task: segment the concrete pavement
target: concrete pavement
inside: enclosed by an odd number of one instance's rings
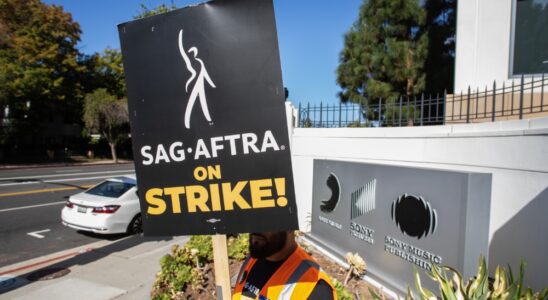
[[[117,299],[150,299],[150,293],[156,274],[160,269],[159,258],[169,253],[172,246],[176,244],[183,245],[189,237],[174,237],[154,238],[144,237],[140,235],[134,235],[119,240],[113,241],[104,240],[31,260],[0,268],[0,299],[41,299],[45,300],[54,299],[58,300],[69,299],[96,300]]]
[[[0,268],[0,299],[40,299],[47,300],[80,299],[84,300],[131,299],[150,299],[150,293],[156,274],[160,269],[160,258],[169,253],[172,246],[176,244],[181,245],[187,242],[188,237],[174,237],[150,238],[139,235],[133,235],[114,241],[104,240]],[[61,163],[26,165],[0,165],[1,169],[36,168],[34,167],[108,164],[112,161],[94,161],[85,163]],[[131,161],[122,161],[118,164],[131,163]]]

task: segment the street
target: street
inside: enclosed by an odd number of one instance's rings
[[[117,240],[126,235],[101,235],[82,232],[61,225],[60,213],[68,197],[92,186],[107,178],[135,172],[132,162],[130,164],[77,166],[17,169],[0,169],[0,267],[83,245],[102,239]]]

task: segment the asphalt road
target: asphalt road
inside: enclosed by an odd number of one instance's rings
[[[109,239],[114,240],[124,237],[124,235],[100,235],[82,232],[61,225],[60,213],[68,197],[98,183],[106,178],[126,174],[133,173],[133,164],[119,164],[117,165],[101,165],[16,169],[0,169],[0,267],[9,265],[30,259],[91,243],[101,239]]]

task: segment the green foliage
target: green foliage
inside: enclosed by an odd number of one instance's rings
[[[155,8],[150,8],[144,4],[141,4],[141,10],[138,15],[134,16],[134,19],[139,19],[156,15],[168,12],[173,10],[177,8],[173,1],[171,1],[171,5],[167,6],[166,4],[162,4],[158,6]]]
[[[182,248],[176,245],[171,249],[171,253],[163,257],[160,261],[161,271],[156,275],[156,279],[151,292],[151,298],[156,299],[171,299],[173,295],[180,293],[186,289],[189,285],[196,287],[202,284],[203,272],[206,264],[213,261],[212,241],[211,236],[203,235],[192,236],[186,244]],[[243,260],[247,254],[248,248],[248,234],[241,234],[237,236],[229,238],[227,244],[229,258]]]
[[[354,298],[351,292],[347,290],[345,286],[340,282],[334,278],[331,279],[337,295],[337,299],[342,300],[353,300]]]
[[[348,101],[360,104],[367,108],[369,98],[395,99],[400,95],[411,95],[419,93],[424,87],[424,78],[423,67],[427,52],[427,37],[424,33],[423,28],[425,20],[425,13],[417,0],[398,0],[392,1],[368,0],[361,6],[358,19],[345,36],[345,45],[340,55],[340,62],[337,72],[337,81],[341,88],[340,98],[343,103]]]
[[[309,119],[311,118],[307,118],[304,120],[303,127],[306,128],[311,128],[312,126],[313,125],[311,120]]]
[[[199,252],[196,253],[200,260],[200,263],[208,262],[213,260],[212,240],[211,236],[205,235],[196,235],[191,237],[189,241],[184,246],[190,249],[195,249]]]
[[[343,102],[349,101],[366,105],[369,97],[389,99],[402,95],[418,94],[424,90],[433,93],[453,90],[456,28],[456,0],[428,0],[424,1],[408,0],[385,1],[379,0],[364,1],[357,20],[345,36],[345,46],[340,55],[340,63],[337,73],[337,80],[343,91],[340,96]],[[424,7],[419,7],[422,2]]]
[[[106,139],[110,146],[113,160],[117,163],[116,146],[122,139],[126,138],[129,132],[129,120],[127,103],[127,99],[118,99],[114,96],[108,93],[106,89],[98,89],[91,93],[85,96],[83,119],[87,130],[91,133],[100,133]]]
[[[171,248],[171,253],[161,258],[160,262],[161,270],[157,275],[151,293],[151,298],[156,299],[171,299],[170,295],[174,294],[185,289],[188,284],[198,286],[202,281],[202,277],[199,268],[194,268],[197,257],[197,253],[186,246],[182,248],[176,245]]]
[[[120,99],[126,97],[125,77],[124,73],[122,57],[120,50],[116,49],[107,48],[101,55],[97,57],[97,61],[95,67],[95,75],[99,80],[99,86],[107,89],[108,92]]]
[[[456,29],[456,0],[425,0],[425,9],[427,13],[425,30],[428,35],[428,55],[425,62],[425,71],[426,75],[425,82],[425,90],[431,93],[440,93],[447,90],[450,94],[453,90],[455,51]]]
[[[1,132],[0,141],[16,143],[24,137],[39,140],[44,138],[41,132],[41,123],[47,122],[51,116],[62,115],[70,122],[79,123],[79,117],[81,113],[82,87],[79,80],[85,69],[80,60],[81,56],[76,46],[81,34],[80,25],[73,21],[71,15],[58,6],[45,4],[38,0],[0,0],[0,108],[9,107],[9,117],[12,128],[10,132]]]
[[[366,127],[370,127],[371,126],[370,122],[367,122],[367,119],[365,122],[355,121],[351,122],[347,124],[347,127],[352,128]]]
[[[227,245],[229,258],[237,260],[243,260],[247,255],[249,251],[249,234],[240,234],[235,237],[232,236],[228,238]]]
[[[383,126],[412,126],[416,122],[420,121],[420,107],[418,108],[411,104],[407,105],[403,104],[400,111],[399,100],[389,100],[386,104],[385,108]]]
[[[368,286],[368,290],[370,294],[372,299],[377,300],[385,300],[386,298],[382,290],[383,289],[374,290],[373,288],[369,287]],[[406,300],[409,300],[407,297]]]
[[[479,260],[478,271],[477,275],[465,282],[464,282],[461,274],[453,268],[446,266],[439,266],[434,264],[431,272],[427,273],[430,278],[438,283],[441,297],[448,300],[504,299],[511,299],[515,300],[522,299],[543,299],[548,299],[548,288],[543,289],[542,291],[535,293],[529,288],[524,288],[523,283],[525,263],[521,262],[519,276],[516,281],[510,267],[506,272],[500,265],[496,268],[494,281],[490,283],[487,270],[485,259],[482,255]],[[437,299],[436,295],[422,286],[419,273],[415,269],[415,285],[420,299]],[[408,288],[407,299],[416,299]]]

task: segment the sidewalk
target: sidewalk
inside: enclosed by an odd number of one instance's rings
[[[176,244],[184,244],[189,237],[174,237],[152,238],[135,235],[115,241],[101,241],[5,267],[0,268],[0,299],[40,299],[47,300],[80,299],[85,300],[128,299],[150,299],[150,293],[156,274],[160,269],[159,258],[169,253],[172,246]]]

